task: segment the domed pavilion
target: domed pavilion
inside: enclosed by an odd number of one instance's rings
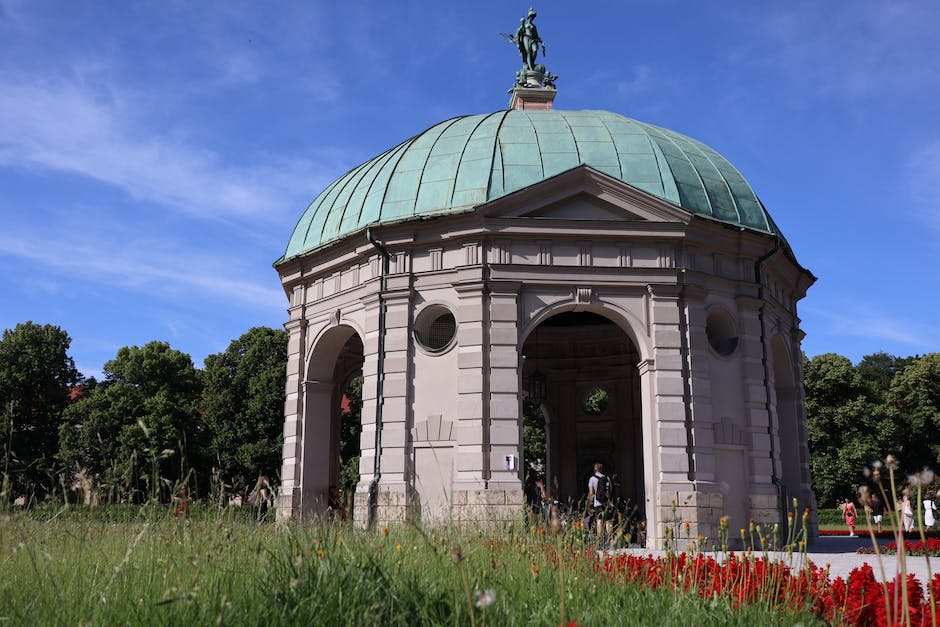
[[[351,170],[323,190],[302,214],[276,267],[289,302],[289,354],[279,518],[320,516],[326,508],[328,486],[338,484],[341,400],[348,381],[361,376],[363,396],[360,469],[353,516],[358,524],[418,520],[428,523],[513,520],[524,512],[525,467],[542,472],[551,498],[568,507],[583,502],[594,462],[605,464],[620,508],[647,536],[647,547],[661,547],[670,527],[716,539],[722,515],[733,530],[756,523],[786,525],[786,506],[815,507],[809,472],[797,303],[816,278],[799,264],[780,230],[741,173],[714,149],[685,135],[606,111],[554,110],[554,75],[523,65],[508,110],[444,120]],[[535,412],[545,453],[528,461],[523,441],[523,411]]]

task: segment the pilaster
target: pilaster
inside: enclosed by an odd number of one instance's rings
[[[765,304],[762,300],[748,296],[738,296],[736,300],[738,305],[739,347],[742,362],[745,396],[744,404],[750,436],[749,458],[748,462],[750,481],[750,517],[754,522],[764,525],[772,525],[781,521],[781,514],[777,488],[773,480],[779,476],[781,466],[779,434],[777,428],[776,411],[769,402],[766,357],[769,353],[769,341],[762,326],[762,314]]]
[[[285,400],[281,479],[281,484],[278,496],[277,514],[278,520],[287,520],[299,513],[301,501],[300,484],[302,468],[301,443],[303,435],[302,413],[304,370],[304,355],[306,343],[307,321],[297,317],[284,325],[288,335],[288,359],[286,370]]]
[[[668,532],[667,523],[671,522],[673,502],[695,492],[691,477],[689,442],[687,430],[687,393],[684,376],[684,363],[687,357],[682,336],[680,292],[681,287],[673,285],[650,285],[648,289],[653,362],[647,365],[641,364],[641,376],[645,370],[651,382],[652,406],[656,408],[655,421],[649,433],[654,437],[652,453],[658,461],[658,473],[653,486],[656,501],[653,508],[648,508],[648,517],[652,518],[647,530],[649,547],[663,547]],[[690,531],[698,534],[698,527]]]

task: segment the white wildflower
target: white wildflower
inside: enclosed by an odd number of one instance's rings
[[[475,595],[477,598],[476,607],[483,608],[490,606],[495,602],[496,596],[494,589],[487,589],[483,591],[475,590]]]

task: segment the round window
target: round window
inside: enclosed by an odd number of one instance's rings
[[[456,321],[453,313],[445,307],[438,305],[433,305],[424,309],[418,316],[415,322],[414,336],[419,345],[426,350],[433,353],[442,352],[452,343],[456,335]]]
[[[582,400],[582,408],[586,414],[593,416],[598,416],[604,413],[608,406],[609,402],[609,394],[606,389],[599,387],[595,387],[586,393]]]
[[[729,356],[735,352],[738,344],[738,337],[733,318],[728,312],[722,309],[716,309],[709,313],[706,323],[706,333],[710,344],[717,353],[723,356]]]

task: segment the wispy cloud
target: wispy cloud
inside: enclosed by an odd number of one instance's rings
[[[764,67],[799,84],[801,93],[812,92],[824,97],[858,98],[878,94],[888,96],[892,90],[920,89],[927,84],[940,85],[940,67],[924,58],[925,48],[940,53],[935,34],[936,23],[940,16],[940,4],[899,0],[894,2],[862,1],[843,6],[838,3],[781,5],[780,9],[770,12],[760,9],[743,18],[743,27],[763,35],[756,40],[761,44],[749,44],[736,50],[731,61],[750,67]]]
[[[678,90],[678,83],[675,78],[661,72],[657,72],[652,66],[640,64],[630,68],[628,78],[617,82],[616,90],[619,96],[626,97],[644,96],[650,93],[661,92],[676,93]]]
[[[310,189],[319,189],[328,182],[314,162],[308,159],[255,155],[255,164],[248,165],[227,163],[212,149],[188,143],[178,129],[151,128],[134,110],[139,103],[129,97],[102,94],[61,80],[36,81],[0,73],[0,166],[40,168],[82,175],[122,189],[132,197],[166,205],[186,214],[207,218],[266,221],[294,213],[311,195]]]
[[[165,293],[171,296],[195,294],[202,300],[207,296],[238,302],[263,310],[281,307],[286,301],[282,290],[277,287],[273,272],[270,283],[261,283],[242,278],[256,270],[238,266],[236,259],[214,257],[189,251],[182,255],[166,250],[165,243],[127,239],[120,245],[98,241],[85,237],[81,239],[64,237],[56,239],[22,231],[6,231],[0,235],[0,255],[9,255],[43,266],[66,276],[105,285],[153,293]]]
[[[828,321],[832,329],[830,334],[864,338],[872,340],[894,342],[918,348],[929,348],[933,337],[930,330],[909,320],[872,311],[866,311],[864,307],[855,307],[844,305],[837,311],[816,307],[802,307],[801,313],[810,314]]]

